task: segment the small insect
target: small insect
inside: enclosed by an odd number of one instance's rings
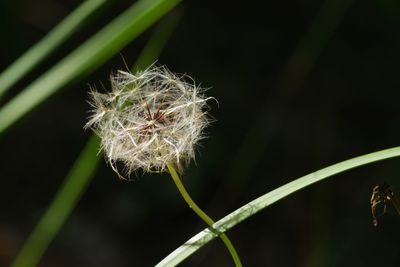
[[[375,186],[373,189],[371,198],[370,202],[371,206],[372,218],[373,225],[376,226],[378,225],[377,217],[381,216],[385,214],[387,210],[387,204],[392,203],[393,205],[396,209],[399,215],[400,215],[400,202],[399,197],[395,196],[394,192],[390,186],[388,184],[384,183],[385,184]],[[378,213],[379,205],[383,205],[383,211],[380,213]]]

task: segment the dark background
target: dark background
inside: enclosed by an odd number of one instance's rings
[[[196,159],[186,171],[183,179],[193,197],[213,218],[218,219],[253,199],[296,178],[342,160],[378,150],[399,145],[400,55],[400,2],[396,0],[377,0],[355,1],[342,0],[262,1],[209,1],[183,1],[176,10],[182,17],[158,61],[176,72],[189,74],[205,87],[210,87],[208,94],[217,97],[219,106],[212,102],[212,114],[217,120],[207,129],[209,138],[203,141]],[[379,221],[378,227],[372,227],[369,201],[373,186],[387,180],[400,195],[400,159],[391,159],[344,173],[295,193],[240,224],[228,233],[246,266],[400,266],[400,218],[392,207]],[[99,171],[74,211],[43,257],[40,266],[152,266],[189,238],[205,227],[185,204],[167,175],[146,175],[135,177],[133,182],[123,182],[102,162]],[[8,266],[52,199],[66,174],[91,133],[83,130],[89,107],[86,102],[88,85],[108,84],[109,73],[124,67],[119,54],[90,76],[70,86],[39,107],[0,139],[0,266]],[[3,70],[78,5],[80,1],[55,0],[15,1],[0,1],[0,66]],[[78,34],[16,86],[8,97],[15,95],[34,79],[130,5],[130,1],[124,0],[109,6],[95,23]],[[232,266],[229,254],[219,240],[215,240],[186,261],[181,266]],[[150,35],[151,29],[121,52],[128,64],[132,64]]]

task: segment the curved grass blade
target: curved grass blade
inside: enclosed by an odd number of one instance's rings
[[[319,181],[323,180],[336,174],[364,165],[391,158],[400,156],[400,147],[396,147],[372,153],[353,158],[330,166],[304,176],[267,193],[236,210],[215,223],[213,226],[217,231],[223,233],[265,208],[293,193]],[[190,239],[155,266],[175,266],[181,262],[217,236],[214,232],[207,228]]]

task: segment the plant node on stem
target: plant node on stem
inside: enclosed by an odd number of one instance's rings
[[[180,193],[185,201],[194,212],[209,226],[210,230],[217,234],[221,239],[224,243],[228,249],[237,267],[242,267],[242,264],[236,250],[231,242],[225,233],[221,233],[217,232],[215,228],[213,227],[214,221],[201,209],[199,207],[192,199],[182,183],[178,174],[176,170],[172,164],[167,163],[167,167],[170,174],[172,178]]]

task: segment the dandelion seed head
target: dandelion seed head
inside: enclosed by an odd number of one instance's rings
[[[178,167],[187,165],[195,155],[195,147],[204,136],[203,131],[210,121],[207,114],[208,108],[207,102],[210,98],[204,96],[200,87],[196,86],[191,78],[187,76],[178,76],[169,71],[166,67],[158,67],[152,66],[147,69],[133,74],[129,72],[119,71],[110,77],[112,92],[102,93],[92,90],[90,104],[92,108],[91,115],[85,127],[90,128],[101,138],[101,146],[104,151],[106,159],[117,174],[122,177],[117,167],[117,163],[122,162],[125,167],[124,173],[128,175],[139,169],[149,172],[162,172],[166,170],[168,162]]]

